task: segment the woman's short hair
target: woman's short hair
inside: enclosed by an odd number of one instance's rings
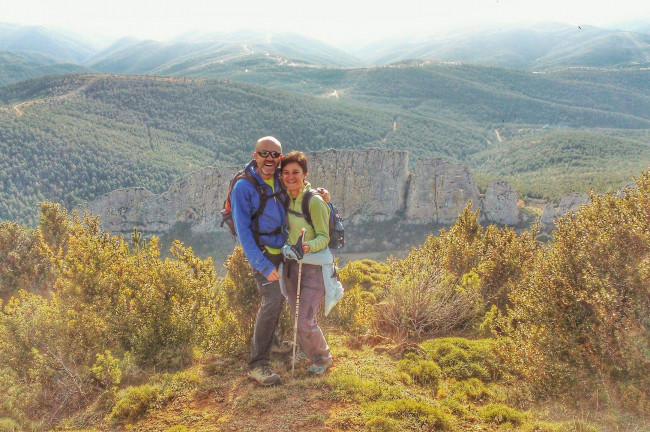
[[[282,162],[282,166],[285,166],[290,163],[294,162],[300,165],[302,169],[304,174],[308,174],[308,166],[307,159],[305,153],[298,151],[293,151],[289,153],[284,155],[283,154]]]

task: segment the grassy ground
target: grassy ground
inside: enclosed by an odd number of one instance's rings
[[[535,405],[525,385],[503,371],[493,351],[494,340],[489,339],[473,341],[461,338],[444,338],[423,342],[419,345],[395,344],[383,338],[363,337],[326,330],[335,360],[333,366],[323,377],[307,376],[308,363],[299,363],[293,380],[288,354],[274,354],[273,367],[282,377],[283,385],[267,388],[261,387],[246,379],[246,356],[227,358],[203,358],[190,368],[175,374],[157,374],[118,393],[118,401],[109,416],[91,422],[96,430],[171,431],[319,431],[505,431],[650,431],[650,423],[627,422],[611,413],[602,414],[594,410],[580,410],[562,400]]]

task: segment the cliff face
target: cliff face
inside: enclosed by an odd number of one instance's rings
[[[467,168],[461,165],[449,163],[441,159],[419,159],[416,164],[412,179],[408,189],[408,197],[406,209],[407,220],[414,223],[429,223],[452,224],[470,199],[474,206],[478,205],[479,191],[474,177]]]
[[[333,150],[308,154],[310,172],[308,179],[314,187],[323,186],[332,191],[333,201],[347,223],[378,221],[400,217],[405,223],[420,224],[452,224],[470,199],[475,208],[481,208],[483,221],[515,225],[520,220],[516,194],[510,185],[504,182],[492,183],[484,198],[480,196],[474,177],[466,167],[439,159],[418,159],[413,174],[408,171],[408,152],[374,149],[362,151]],[[208,167],[175,181],[167,192],[157,195],[141,188],[133,188],[117,190],[97,198],[85,207],[101,217],[104,229],[113,232],[130,232],[135,225],[148,233],[166,232],[178,221],[190,222],[194,232],[210,232],[220,229],[220,211],[228,190],[228,182],[240,167],[224,168]]]

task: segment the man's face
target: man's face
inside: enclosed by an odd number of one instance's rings
[[[257,163],[258,171],[263,180],[267,180],[273,178],[275,172],[281,160],[281,146],[278,142],[270,140],[266,140],[257,143],[255,152],[253,155]],[[265,153],[267,157],[263,157]],[[273,157],[274,153],[276,157]]]

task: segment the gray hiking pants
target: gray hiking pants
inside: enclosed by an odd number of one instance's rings
[[[325,293],[322,268],[318,265],[303,264],[302,271],[298,325],[298,337],[300,346],[308,358],[317,363],[321,363],[331,357],[330,350],[322,332],[317,323],[317,313]],[[295,311],[299,264],[292,260],[286,260],[284,267],[284,277],[291,313],[295,318]]]
[[[261,297],[261,303],[257,313],[251,345],[251,359],[249,363],[249,368],[252,369],[270,363],[271,350],[276,330],[284,303],[284,298],[281,292],[279,281],[270,282],[261,273],[254,271],[258,290]],[[265,254],[277,269],[283,258],[281,254],[275,255]]]

